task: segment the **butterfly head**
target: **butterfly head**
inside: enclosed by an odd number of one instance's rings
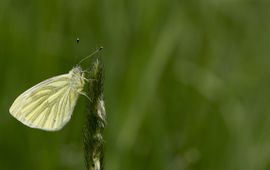
[[[77,66],[73,67],[72,71],[71,69],[70,72],[71,74],[76,75],[82,75],[83,72],[81,67],[79,65],[75,65]]]

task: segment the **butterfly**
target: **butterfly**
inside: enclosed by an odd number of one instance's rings
[[[66,74],[56,76],[48,79],[34,86],[23,93],[16,98],[14,102],[11,106],[9,110],[10,114],[18,120],[27,126],[47,131],[56,131],[62,129],[69,121],[72,115],[75,106],[77,101],[80,94],[85,95],[83,91],[84,86],[87,80],[88,80],[85,76],[84,72],[79,65],[73,68]],[[103,48],[100,48],[93,53],[80,61],[82,61],[100,51]]]

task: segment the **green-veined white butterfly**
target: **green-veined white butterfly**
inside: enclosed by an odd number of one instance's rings
[[[61,75],[50,78],[34,86],[26,91],[16,98],[9,110],[12,116],[24,124],[30,127],[48,131],[56,131],[61,129],[70,119],[77,101],[79,94],[84,94],[82,91],[85,84],[85,80],[87,80],[80,66],[77,66],[72,69],[66,74]],[[98,52],[103,48],[101,47],[93,53],[81,61],[85,60]]]

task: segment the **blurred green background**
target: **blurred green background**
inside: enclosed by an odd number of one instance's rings
[[[24,169],[31,170],[71,170],[84,169],[82,142],[82,132],[85,115],[84,111],[86,98],[80,97],[71,121],[61,131],[52,133],[28,128],[9,115],[8,109],[17,96],[30,87],[47,78],[68,72],[78,60],[91,53],[99,46],[105,46],[102,55],[105,66],[105,98],[108,120],[105,135],[106,143],[105,170],[137,170],[141,169],[154,170],[261,170],[270,169],[270,32],[270,5],[267,1],[237,0],[207,0],[203,1],[153,0],[147,1],[101,0],[97,1],[69,0],[42,1],[28,0],[23,1],[7,0],[0,0],[0,129],[0,170]],[[76,44],[76,37],[80,37],[80,43]]]

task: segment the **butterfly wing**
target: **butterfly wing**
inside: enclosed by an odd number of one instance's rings
[[[49,131],[53,131],[60,130],[70,119],[75,105],[77,101],[78,96],[78,92],[70,87],[71,75],[69,74],[66,74],[54,77],[53,77],[42,82],[29,89],[19,96],[14,102],[10,108],[10,114],[24,124],[30,127]]]

